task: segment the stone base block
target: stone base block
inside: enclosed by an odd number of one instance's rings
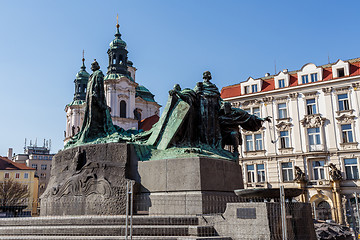
[[[179,191],[181,192],[168,192],[146,193],[142,193],[136,196],[134,201],[135,211],[137,213],[147,213],[151,215],[191,215],[198,214],[219,213],[223,213],[226,208],[226,203],[233,201],[236,197],[234,193],[228,192],[204,192],[200,191],[186,192]]]
[[[130,154],[129,145],[121,143],[111,143],[107,144],[86,145],[62,151],[55,155],[52,161],[51,177],[48,184],[47,188],[41,197],[41,208],[40,212],[42,216],[51,215],[109,215],[124,214],[126,209],[126,187],[127,179],[131,173]]]

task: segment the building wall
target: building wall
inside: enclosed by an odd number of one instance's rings
[[[22,184],[27,185],[27,186],[29,190],[28,207],[23,211],[31,211],[32,215],[36,215],[37,213],[37,209],[38,189],[38,180],[36,176],[35,178],[35,170],[0,170],[0,182],[2,182],[6,180],[5,175],[7,173],[9,174],[9,178],[10,178]],[[19,178],[16,178],[16,173],[20,173]],[[25,178],[25,173],[27,173],[29,178]]]
[[[232,103],[233,107],[238,107],[253,113],[260,111],[261,117],[272,116],[272,123],[265,122],[262,129],[255,133],[242,130],[243,145],[239,148],[240,154],[239,162],[242,166],[246,188],[263,187],[278,187],[282,184],[286,187],[302,187],[306,189],[306,201],[313,202],[317,205],[325,200],[332,208],[332,218],[339,222],[345,221],[343,209],[336,213],[339,204],[344,208],[347,201],[354,197],[354,192],[359,192],[360,147],[358,143],[360,141],[359,108],[360,93],[359,58],[345,62],[340,60],[336,63],[322,66],[307,64],[302,69],[291,72],[285,70],[276,75],[257,79],[250,78],[246,81],[237,85],[226,87],[222,90],[223,99]],[[329,165],[333,163],[339,169],[343,178],[338,184],[331,178]],[[296,176],[295,166],[299,167],[305,173],[308,180],[306,184],[294,181]],[[337,73],[338,68],[345,68],[344,76],[338,78]],[[256,84],[259,91],[251,92],[251,86]],[[312,74],[316,74],[318,81],[311,82]],[[308,76],[309,83],[303,82],[303,74]],[[346,108],[341,97],[347,96]],[[256,176],[263,171],[265,172],[265,178]],[[278,81],[284,79],[284,84]],[[314,103],[314,107],[307,107]],[[351,167],[353,173],[348,172]],[[352,138],[348,135],[350,130]]]

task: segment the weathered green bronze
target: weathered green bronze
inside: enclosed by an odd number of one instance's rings
[[[98,64],[95,59],[91,65],[91,69],[93,72],[90,76],[87,86],[86,99],[86,105],[84,119],[80,132],[70,139],[64,148],[68,148],[86,144],[103,143],[126,141],[131,141],[131,132],[128,132],[123,129],[113,125],[108,107],[106,103],[104,88],[104,76]]]
[[[204,72],[203,77],[204,81],[197,83],[194,89],[181,89],[180,85],[176,84],[173,89],[169,91],[169,98],[162,115],[157,123],[149,131],[140,133],[132,130],[128,131],[113,125],[104,95],[103,75],[96,60],[91,68],[94,72],[90,77],[87,88],[85,116],[81,131],[68,142],[65,148],[86,144],[99,143],[119,142],[124,141],[133,143],[140,161],[179,157],[201,156],[238,160],[238,146],[241,142],[239,126],[249,131],[256,131],[260,129],[264,121],[270,121],[269,117],[262,119],[243,110],[231,107],[230,103],[225,102],[221,99],[219,91],[215,84],[211,83],[211,75],[209,71]],[[233,145],[234,153],[224,150],[224,145]]]

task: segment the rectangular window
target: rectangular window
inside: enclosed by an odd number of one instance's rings
[[[32,164],[31,167],[36,169],[37,171],[37,164]]]
[[[307,99],[306,102],[307,110],[307,114],[309,115],[316,114],[316,112],[317,114],[316,103],[315,99]]]
[[[265,173],[264,164],[258,164],[256,165],[257,167],[257,181],[260,182],[265,182]]]
[[[27,179],[29,178],[29,174],[28,173],[24,173],[24,178]]]
[[[47,165],[46,164],[42,164],[41,166],[41,170],[46,170],[47,169]]]
[[[263,150],[262,138],[262,134],[256,134],[254,135],[255,137],[255,149],[256,151]]]
[[[286,181],[292,181],[293,179],[293,172],[292,163],[290,162],[286,163],[283,163],[281,164],[282,170],[283,181],[285,182]]]
[[[39,156],[38,159],[41,160],[42,160],[42,156]]]
[[[324,170],[324,161],[322,160],[318,161],[314,161],[312,162],[313,174],[313,178],[314,180],[325,179]]]
[[[345,125],[341,125],[342,137],[343,143],[349,143],[354,142],[353,137],[352,129],[351,124],[343,124]]]
[[[253,110],[253,115],[257,115],[255,116],[260,117],[261,116],[260,113],[260,108],[258,107],[254,107]]]
[[[303,75],[302,78],[302,84],[308,83],[308,75]]]
[[[247,165],[247,170],[248,182],[255,182],[255,172],[254,165]]]
[[[253,136],[251,135],[246,135],[246,151],[254,151],[253,144]]]
[[[337,69],[338,77],[344,77],[345,76],[344,69],[345,68],[339,68],[341,69]]]
[[[4,176],[5,180],[6,179],[10,178],[10,174],[9,173],[5,173]]]
[[[309,144],[310,149],[308,150],[312,151],[321,150],[321,146],[320,129],[318,128],[308,128],[307,130],[308,134],[308,138]]]
[[[249,89],[250,91],[250,86],[244,86],[244,94],[248,94],[250,92]]]
[[[37,158],[36,154],[34,157],[33,155],[33,159],[37,159]]]
[[[289,136],[289,132],[287,131],[280,131],[280,147],[283,148],[289,148],[290,146]]]
[[[318,77],[317,73],[313,73],[312,75],[311,73],[311,82],[317,82],[318,80],[318,79],[317,75]]]
[[[286,103],[279,103],[278,106],[278,111],[279,119],[282,119],[287,118],[287,112]]]
[[[349,102],[348,95],[347,93],[345,94],[340,94],[338,95],[338,99],[339,111],[349,110],[350,109],[349,106]]]
[[[349,159],[344,159],[345,171],[346,175],[346,179],[353,180],[359,179],[358,167],[357,163],[357,159],[355,158],[351,158]]]
[[[285,79],[279,79],[278,82],[279,88],[284,88],[285,86]]]
[[[245,111],[250,114],[251,114],[251,109],[242,109]]]
[[[258,88],[256,84],[252,85],[251,84],[252,89],[252,93],[258,92]]]
[[[15,173],[15,178],[18,179],[20,178],[20,173]]]

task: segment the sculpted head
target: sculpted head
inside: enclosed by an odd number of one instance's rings
[[[231,104],[228,102],[224,102],[223,105],[224,113],[227,114],[231,113]]]
[[[175,84],[173,89],[177,91],[181,91],[181,88],[179,84]]]
[[[206,71],[203,73],[203,77],[204,81],[210,81],[212,79],[210,71]]]
[[[94,71],[101,69],[100,68],[100,67],[97,61],[96,60],[95,58],[94,61],[91,65],[91,70]]]

